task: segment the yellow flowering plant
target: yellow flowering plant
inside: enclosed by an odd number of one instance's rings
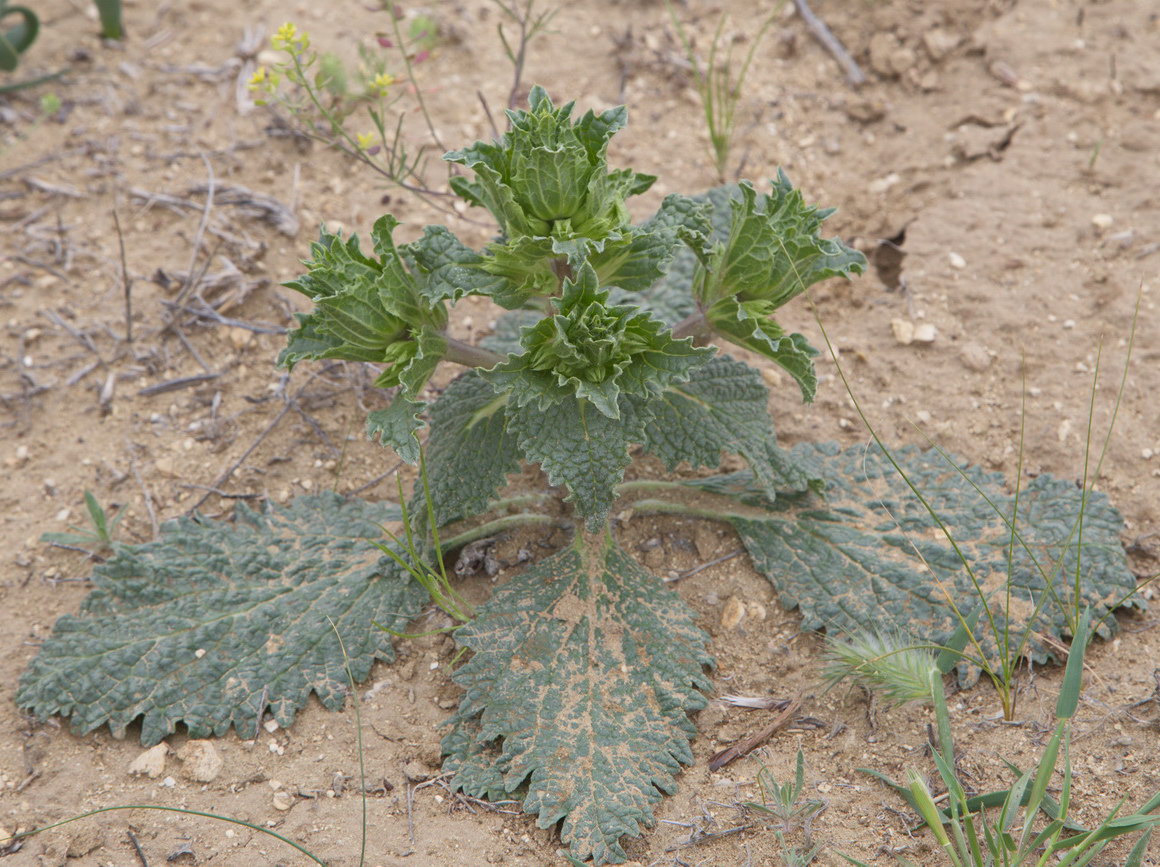
[[[271,37],[271,47],[285,56],[276,63],[260,66],[251,77],[248,85],[256,104],[287,112],[300,132],[352,156],[398,184],[419,194],[426,191],[419,173],[422,151],[412,157],[402,140],[403,112],[395,108],[406,95],[397,78],[387,69],[391,44],[380,39],[370,45],[359,45],[359,61],[349,66],[335,53],[314,48],[309,34],[289,21],[281,25]],[[354,119],[365,111],[365,117],[355,129]]]

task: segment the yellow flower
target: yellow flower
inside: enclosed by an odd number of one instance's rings
[[[304,32],[299,32],[293,23],[288,22],[279,27],[272,39],[272,44],[275,49],[288,51],[305,50],[309,44],[309,36]]]
[[[374,133],[358,133],[356,137],[358,146],[362,150],[366,150],[371,147],[375,139]]]
[[[264,89],[268,79],[268,72],[266,66],[259,66],[250,78],[248,84],[249,90],[254,91]]]
[[[395,82],[395,78],[388,73],[381,73],[370,82],[370,89],[376,92],[380,95],[384,94],[391,85]]]

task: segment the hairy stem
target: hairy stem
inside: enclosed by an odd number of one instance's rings
[[[661,514],[670,514],[722,522],[728,522],[729,518],[748,517],[744,513],[692,506],[666,500],[650,499],[643,499],[632,504],[632,508],[636,513]]]
[[[688,488],[683,484],[678,482],[648,479],[640,479],[621,483],[614,488],[617,497],[639,493],[673,491],[687,492]]]
[[[491,368],[504,361],[505,357],[490,350],[450,337],[446,337],[447,351],[445,359],[469,367]]]
[[[444,540],[441,546],[446,552],[463,546],[469,543],[513,528],[522,526],[547,525],[555,523],[555,519],[550,516],[532,513],[521,513],[502,517],[485,523]]]

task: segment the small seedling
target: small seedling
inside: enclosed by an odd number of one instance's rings
[[[821,845],[803,851],[787,842],[785,835],[800,829],[803,833],[806,847],[810,846],[810,826],[814,817],[826,807],[822,800],[802,798],[804,790],[804,756],[800,746],[796,754],[794,780],[781,785],[764,765],[756,776],[761,795],[761,802],[746,802],[743,806],[770,817],[775,835],[781,848],[781,855],[786,867],[803,867],[810,864],[821,849]]]
[[[116,543],[113,537],[124,513],[120,511],[110,519],[93,494],[86,490],[84,494],[84,499],[90,523],[90,529],[69,526],[70,532],[49,532],[42,534],[41,541],[60,547],[82,551],[90,556],[98,559],[114,552]]]
[[[750,66],[765,35],[781,8],[779,3],[750,38],[750,45],[739,68],[735,67],[734,40],[723,38],[727,17],[722,15],[713,34],[706,60],[702,63],[687,32],[677,16],[671,0],[665,0],[670,17],[694,74],[696,89],[701,101],[718,179],[723,184],[727,179],[728,168],[736,134],[736,111],[744,92],[745,83]],[[728,43],[722,54],[722,42]]]

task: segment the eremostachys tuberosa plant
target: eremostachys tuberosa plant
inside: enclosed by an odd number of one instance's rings
[[[621,838],[653,823],[653,807],[692,758],[693,712],[706,704],[709,638],[681,599],[633,559],[616,538],[622,516],[650,513],[729,523],[785,607],[801,609],[803,629],[901,629],[932,645],[946,642],[959,624],[947,598],[965,598],[975,581],[1009,580],[1013,600],[1038,598],[1040,577],[1020,562],[1008,570],[1005,515],[1016,507],[997,476],[930,452],[802,443],[788,450],[777,443],[762,375],[721,351],[737,345],[785,369],[806,401],[815,394],[814,347],[775,321],[780,308],[820,280],[863,272],[865,257],[820,230],[830,211],[811,206],[780,172],[766,193],[745,182],[695,196],[669,195],[651,217],[634,223],[627,203],[655,178],[608,165],[609,140],[627,121],[624,107],[578,117],[537,87],[502,137],[445,155],[466,172],[452,180],[453,192],[493,215],[499,234],[481,249],[471,249],[445,226],[427,226],[412,243],[395,243],[393,216],[377,220],[368,246],[324,232],[293,287],[312,301],[280,358],[284,366],[321,358],[374,364],[390,402],[367,417],[370,435],[423,468],[410,506],[321,493],[256,511],[239,504],[230,523],[187,518],[166,525],[154,543],[121,546],[93,572],[94,590],[78,616],[63,616],[21,680],[16,702],[42,717],[63,713],[82,734],[106,724],[117,734],[140,719],[142,742],[154,745],[184,724],[192,736],[252,731],[265,712],[286,727],[313,692],[328,709],[343,706],[350,678],[366,679],[375,659],[394,660],[393,636],[405,636],[434,586],[436,602],[457,611],[453,633],[466,661],[450,677],[465,690],[441,744],[454,785],[475,797],[520,801],[543,827],[556,825],[572,859],[624,862]],[[1080,594],[1099,616],[1134,583],[1119,546],[1120,518],[1104,497],[1043,475],[1022,491],[1017,504],[1026,544],[1050,557],[1064,549],[1078,510],[1086,515]],[[439,556],[510,528],[567,523],[574,533],[564,549],[501,584],[473,613],[457,605]],[[493,334],[473,345],[448,332],[453,306],[471,294],[505,307]],[[667,467],[717,468],[725,451],[743,457],[747,470],[698,478],[622,480],[636,448]],[[523,462],[543,468],[552,490],[503,492]],[[441,362],[464,368],[440,394],[427,386]],[[1041,615],[1035,629],[1058,641],[1067,630],[1063,620]],[[944,544],[926,504],[933,505],[958,547]]]

